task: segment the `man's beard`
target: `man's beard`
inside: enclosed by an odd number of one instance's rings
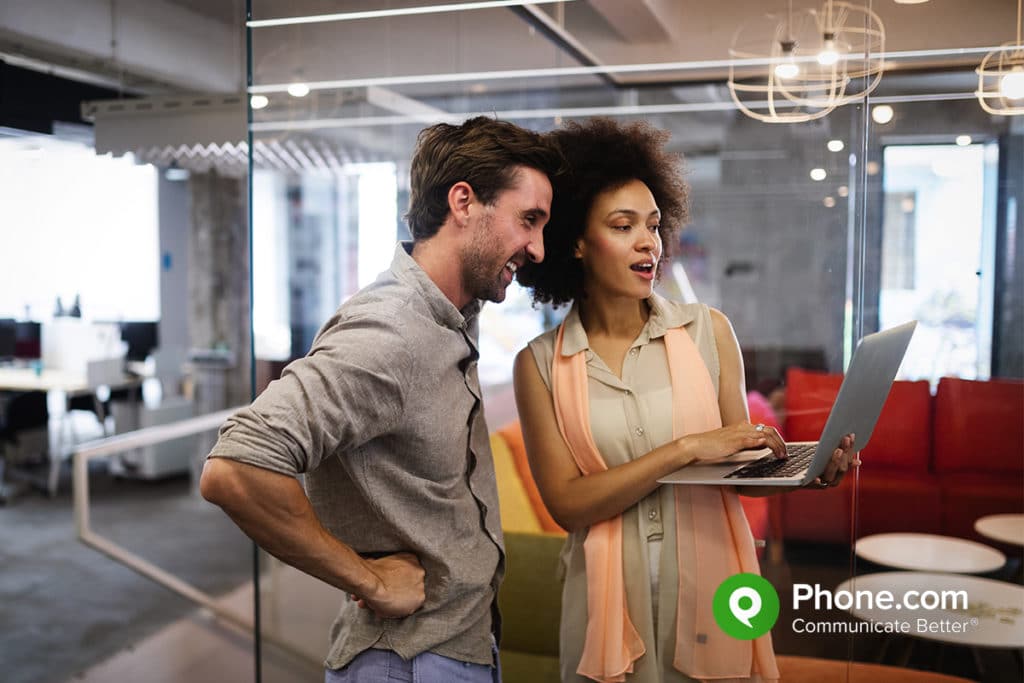
[[[506,288],[503,281],[504,267],[508,260],[500,251],[502,247],[494,241],[491,234],[491,216],[483,216],[469,244],[462,252],[462,279],[466,290],[473,298],[502,303],[506,296]]]

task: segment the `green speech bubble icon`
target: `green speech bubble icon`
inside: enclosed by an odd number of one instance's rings
[[[715,619],[722,631],[734,638],[742,640],[749,640],[762,636],[770,630],[777,620],[780,608],[780,604],[777,592],[769,582],[761,576],[750,573],[740,573],[732,576],[723,581],[714,594],[712,608]]]

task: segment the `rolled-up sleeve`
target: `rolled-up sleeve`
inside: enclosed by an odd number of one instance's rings
[[[334,318],[321,331],[308,355],[288,365],[279,380],[272,382],[251,405],[229,418],[221,428],[218,440],[208,457],[224,457],[292,476],[315,469],[325,457],[357,447],[393,429],[401,419],[404,406],[403,392],[411,365],[410,346],[403,337],[398,316],[378,314],[374,315],[350,315]]]

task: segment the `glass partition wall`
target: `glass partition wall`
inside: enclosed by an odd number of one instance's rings
[[[1021,446],[1022,306],[1020,216],[1023,118],[985,113],[974,96],[982,50],[959,54],[937,37],[911,51],[889,53],[878,88],[815,119],[769,124],[739,111],[730,96],[727,43],[714,52],[678,47],[696,32],[728,36],[714,27],[662,26],[648,42],[628,35],[644,22],[583,2],[492,8],[447,7],[408,14],[411,3],[392,3],[380,14],[354,3],[299,3],[283,13],[274,2],[251,0],[249,37],[252,282],[256,394],[291,360],[304,355],[317,331],[342,302],[388,267],[396,241],[411,239],[402,217],[407,206],[409,162],[420,128],[485,113],[541,132],[596,115],[649,123],[670,133],[669,148],[684,156],[692,220],[679,237],[676,257],[657,285],[665,297],[708,304],[727,313],[742,348],[751,421],[777,424],[788,439],[815,439],[860,337],[914,319],[918,327],[862,463],[839,487],[744,500],[764,574],[778,593],[781,610],[771,634],[783,668],[814,667],[819,680],[846,680],[848,661],[950,673],[984,681],[1017,680],[1021,671],[1006,624],[1020,623],[1020,548],[975,528],[989,514],[1022,513]],[[552,565],[518,566],[515,551],[535,553],[556,535],[531,508],[524,462],[505,452],[517,429],[511,382],[512,359],[528,340],[557,323],[566,310],[532,306],[528,292],[513,284],[503,305],[487,305],[481,315],[480,370],[488,427],[499,435],[495,452],[515,601],[506,600],[505,681],[541,681],[557,659],[557,624],[530,624],[530,612],[558,615],[559,575]],[[329,627],[345,595],[266,556],[260,563],[263,680],[320,680]],[[900,593],[907,585],[921,591],[965,590],[966,602],[894,617],[853,599],[855,591]],[[983,451],[971,450],[968,432],[1007,429],[1010,440],[989,436]],[[284,643],[307,656],[303,665],[281,655],[271,641]],[[963,553],[979,553],[979,565],[956,567]],[[867,87],[872,76],[860,74],[849,87]],[[992,34],[976,46],[995,46],[1003,37]],[[314,21],[294,18],[341,13]]]

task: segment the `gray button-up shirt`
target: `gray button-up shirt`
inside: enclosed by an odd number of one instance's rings
[[[294,362],[251,405],[226,421],[210,457],[226,457],[288,475],[305,474],[306,491],[320,520],[331,533],[363,555],[412,551],[425,567],[426,601],[420,610],[405,619],[380,619],[345,598],[333,627],[326,667],[339,669],[367,647],[387,648],[406,658],[428,651],[466,662],[492,664],[491,634],[498,631],[496,594],[504,569],[504,553],[494,470],[477,373],[477,301],[459,312],[408,254],[412,244],[399,244],[391,268],[345,303],[320,331],[308,355]]]

